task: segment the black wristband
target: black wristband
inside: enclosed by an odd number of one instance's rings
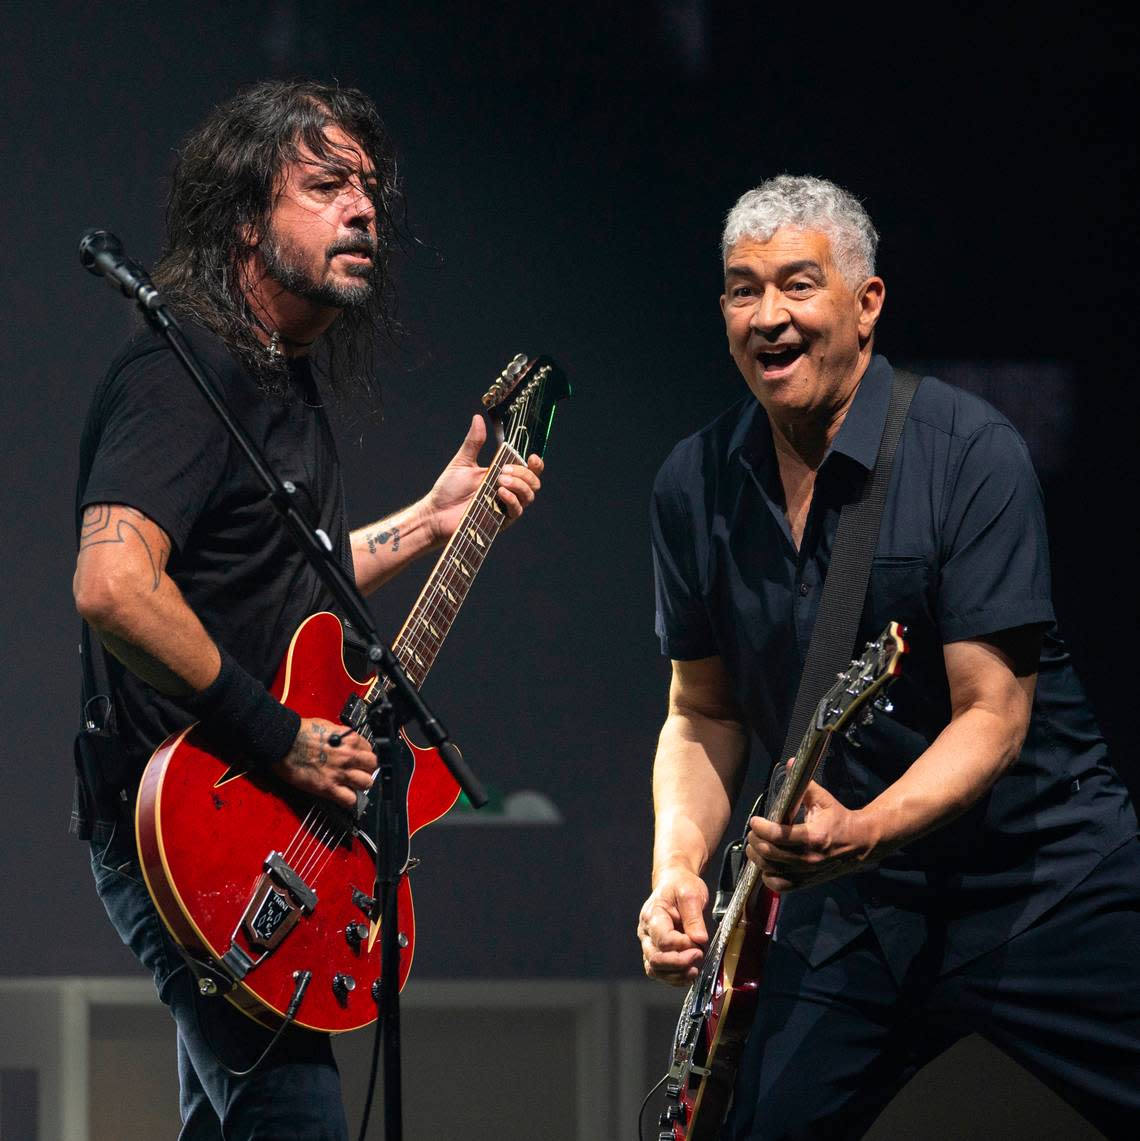
[[[296,712],[274,699],[262,684],[239,665],[224,648],[219,647],[221,666],[218,676],[205,690],[180,700],[183,707],[198,719],[209,740],[226,755],[223,759],[232,761],[245,760],[258,769],[269,768],[289,752],[301,727],[301,718]]]

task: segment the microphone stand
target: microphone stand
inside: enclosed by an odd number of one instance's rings
[[[380,994],[375,995],[384,1046],[385,1141],[401,1141],[403,1134],[399,1017],[399,960],[398,883],[406,867],[408,828],[406,791],[411,777],[409,755],[401,745],[398,728],[415,721],[475,808],[484,806],[487,794],[437,718],[408,679],[398,659],[378,636],[370,613],[355,584],[338,561],[327,533],[309,524],[295,503],[296,487],[289,481],[281,481],[199,364],[181,328],[143,269],[123,256],[118,240],[104,231],[89,231],[80,242],[81,261],[91,272],[105,277],[136,302],[149,326],[164,339],[265,485],[268,498],[303,554],[368,643],[367,656],[372,668],[388,677],[392,687],[369,709],[368,722],[378,766],[375,782],[381,787],[374,838],[380,898],[373,904],[371,919],[381,918],[381,963]]]

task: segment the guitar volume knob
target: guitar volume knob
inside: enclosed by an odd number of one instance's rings
[[[341,973],[336,973],[332,980],[332,989],[335,996],[342,1004],[346,1002],[351,992],[355,989],[356,983],[353,976]]]

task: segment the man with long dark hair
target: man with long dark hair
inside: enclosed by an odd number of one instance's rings
[[[271,1035],[224,1000],[199,1000],[194,979],[167,933],[143,885],[130,821],[133,796],[148,756],[169,733],[197,719],[211,736],[295,788],[351,808],[372,779],[376,758],[362,738],[320,718],[303,718],[273,699],[266,689],[300,621],[329,605],[328,593],[279,524],[254,473],[158,336],[142,331],[116,356],[96,393],[83,434],[77,508],[81,542],[74,585],[77,608],[108,650],[115,730],[97,766],[84,766],[73,824],[91,843],[98,891],[121,937],[149,969],[177,1024],[183,1138],[343,1138],[347,1134],[335,1064],[326,1036],[292,1029],[250,1075],[236,1078],[224,1065],[244,1069],[262,1053]],[[451,535],[486,472],[476,460],[486,432],[479,417],[426,497],[350,535],[346,526],[340,471],[321,396],[331,390],[369,392],[375,338],[393,327],[393,291],[389,265],[400,201],[393,154],[374,106],[361,92],[303,82],[251,86],[212,113],[184,144],[167,204],[168,244],[154,276],[207,369],[278,474],[294,484],[297,503],[323,529],[362,591],[369,592]],[[508,518],[517,518],[538,491],[542,460],[532,455],[526,465],[505,466],[496,495]]]

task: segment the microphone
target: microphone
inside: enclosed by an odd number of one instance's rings
[[[136,300],[143,309],[155,309],[162,305],[162,300],[146,272],[140,265],[125,256],[121,242],[115,235],[106,230],[90,229],[83,236],[79,244],[80,263],[92,274],[106,277],[110,283],[117,286],[125,296]]]

